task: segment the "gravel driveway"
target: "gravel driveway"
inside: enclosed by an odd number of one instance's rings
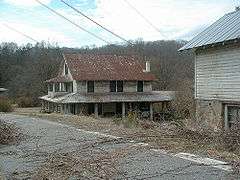
[[[121,140],[116,137],[78,129],[77,128],[57,123],[38,118],[32,118],[20,115],[6,114],[0,114],[0,119],[10,123],[15,123],[16,126],[20,128],[23,133],[25,138],[19,143],[15,145],[0,145],[0,163],[3,173],[6,177],[6,179],[22,179],[27,178],[32,179],[36,173],[44,166],[49,155],[59,153],[70,153],[77,152],[85,146],[87,147],[91,144],[91,148],[95,151],[103,150],[109,153],[118,151],[119,149],[125,152],[125,156],[119,156],[119,158],[114,160],[117,164],[117,168],[124,174],[116,174],[111,178],[122,179],[198,179],[222,179],[237,178],[232,176],[231,172],[183,159],[167,153],[152,149],[144,144],[133,142],[128,142]],[[94,151],[88,151],[90,156]],[[93,173],[89,178],[95,178]],[[53,173],[52,177],[58,179]],[[94,144],[98,144],[98,146],[92,146]],[[98,143],[103,141],[106,143]]]

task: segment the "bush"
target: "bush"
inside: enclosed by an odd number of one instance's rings
[[[172,106],[174,110],[174,118],[181,119],[189,119],[195,116],[195,108],[194,91],[191,84],[194,83],[190,80],[184,79],[186,80],[181,81],[179,85],[179,90],[176,92],[174,100],[172,102]]]
[[[128,128],[135,127],[136,126],[138,122],[137,121],[137,112],[133,111],[129,111],[127,117],[128,118],[123,119],[123,123],[124,127]]]
[[[20,141],[21,134],[19,130],[15,125],[11,124],[5,122],[0,120],[0,144],[10,144],[18,142],[19,139]]]
[[[21,97],[16,100],[16,101],[19,107],[25,108],[26,107],[34,107],[36,103],[32,98],[28,97]]]
[[[9,99],[1,97],[0,98],[0,112],[9,112],[13,111],[12,105]]]

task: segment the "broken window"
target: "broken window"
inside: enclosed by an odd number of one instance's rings
[[[94,92],[94,81],[87,81],[87,92]]]
[[[138,81],[137,84],[137,92],[143,92],[143,81]]]

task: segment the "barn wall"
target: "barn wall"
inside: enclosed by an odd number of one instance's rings
[[[240,101],[240,47],[232,47],[230,48],[224,48],[216,50],[206,50],[196,53],[195,66],[195,95],[197,99],[205,99],[209,100],[212,99],[219,100]]]

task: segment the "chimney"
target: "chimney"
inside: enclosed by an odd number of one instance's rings
[[[145,72],[150,72],[150,61],[146,61],[146,66],[145,64],[146,68],[145,66]]]

